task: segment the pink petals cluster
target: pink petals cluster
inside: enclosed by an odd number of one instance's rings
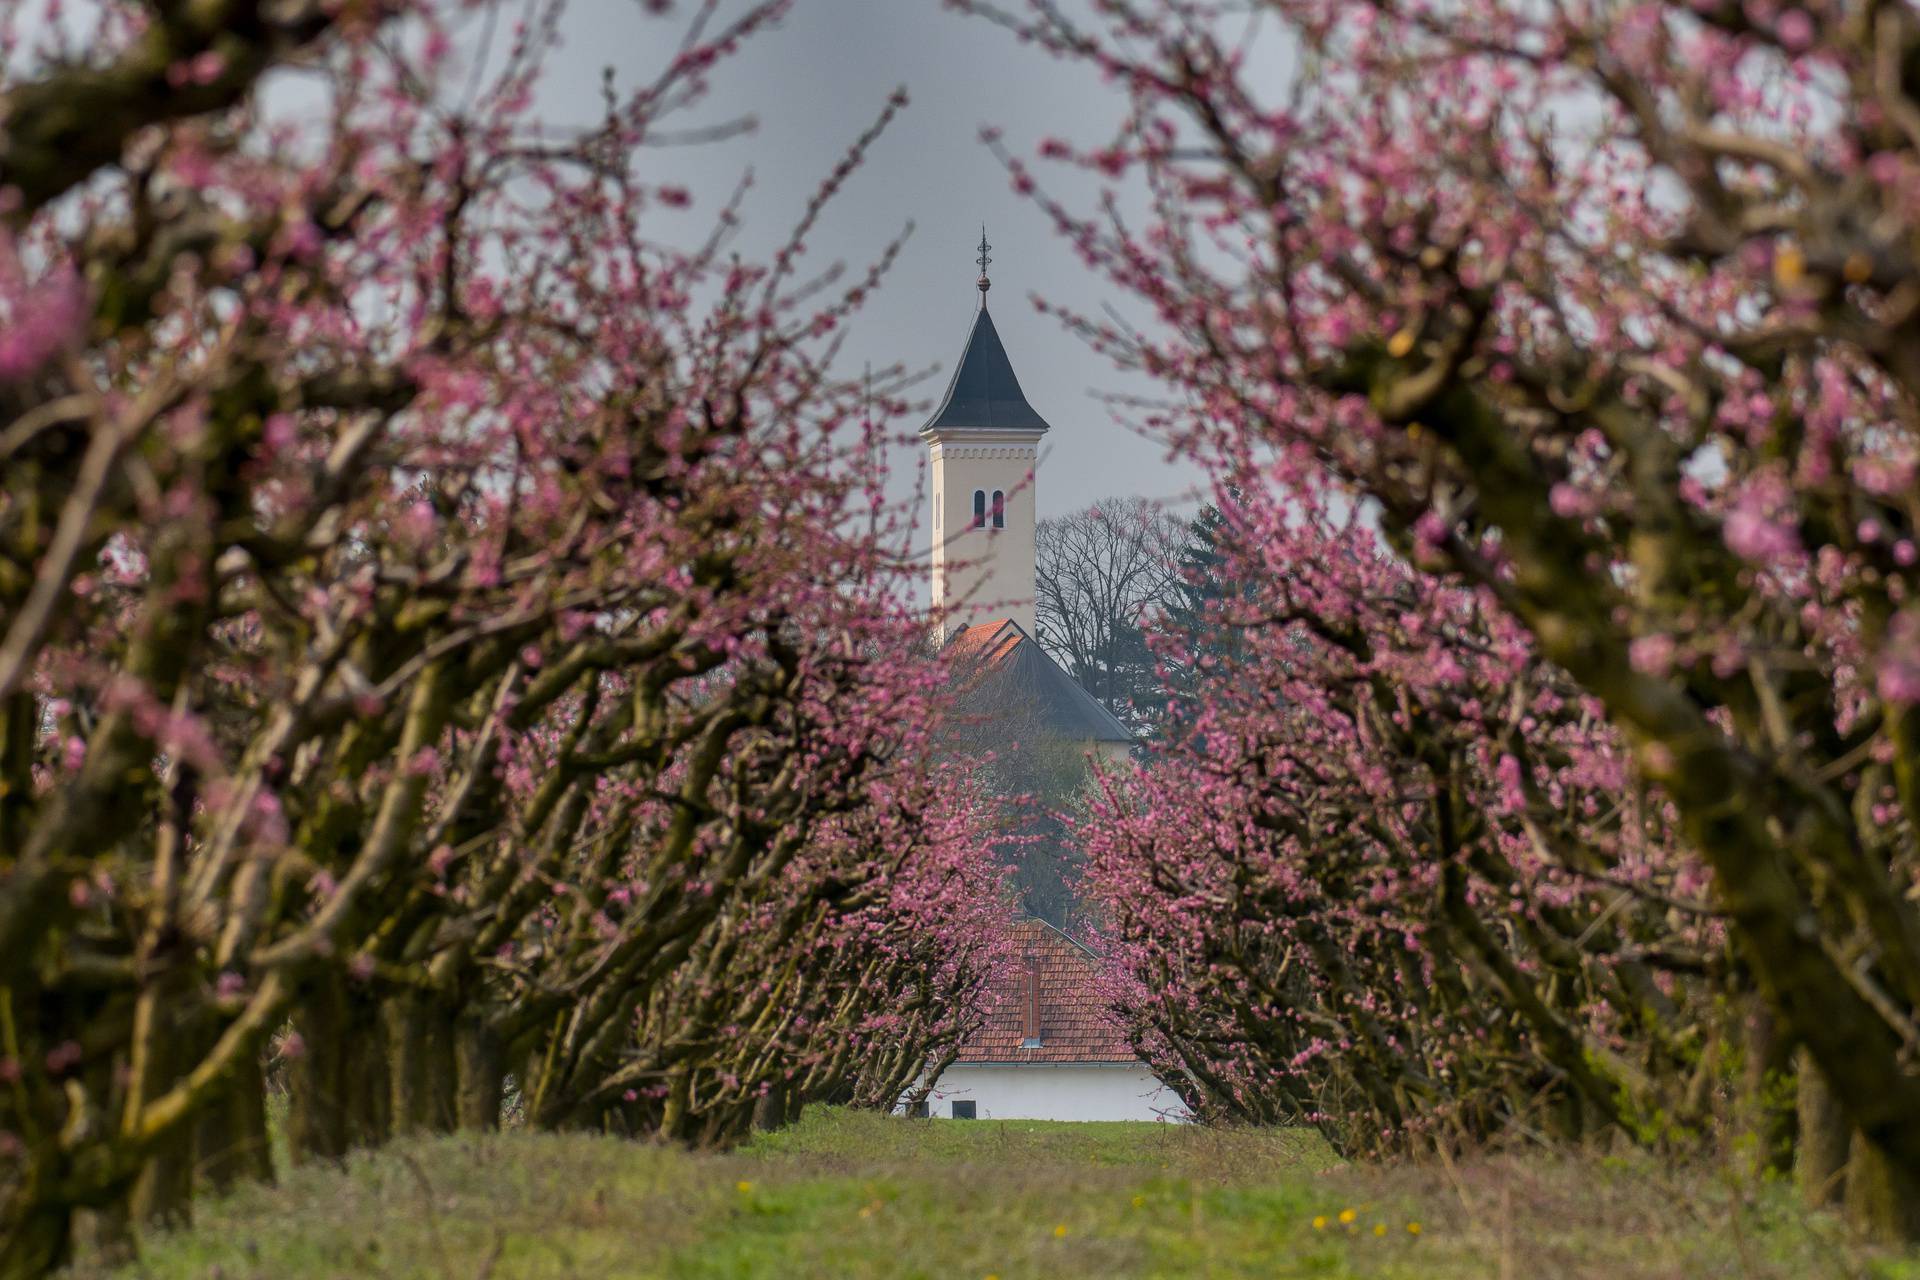
[[[1305,55],[1282,70],[1210,4],[1161,0],[1079,19],[1034,4],[1023,34],[1127,87],[1132,111],[1120,138],[1046,146],[1053,161],[1091,166],[1116,149],[1146,178],[1151,210],[1090,215],[1038,197],[1074,251],[1160,321],[1148,334],[1073,316],[1098,347],[1173,389],[1142,423],[1271,510],[1299,480],[1334,486],[1382,529],[1428,605],[1469,589],[1485,621],[1453,629],[1467,648],[1394,674],[1368,672],[1374,765],[1273,761],[1259,737],[1216,721],[1195,759],[1235,761],[1240,824],[1184,811],[1179,831],[1203,830],[1246,855],[1214,868],[1204,848],[1139,830],[1136,875],[1169,863],[1171,899],[1221,913],[1167,950],[1148,992],[1217,1020],[1180,1033],[1252,1069],[1233,1038],[1285,1003],[1276,989],[1211,985],[1221,941],[1268,930],[1284,901],[1229,876],[1234,865],[1288,864],[1266,848],[1275,804],[1292,814],[1289,778],[1316,779],[1302,794],[1404,795],[1406,768],[1369,776],[1386,759],[1447,781],[1458,825],[1475,820],[1512,870],[1437,871],[1449,929],[1499,945],[1447,949],[1517,1004],[1535,1055],[1585,1098],[1660,1096],[1620,1065],[1643,1054],[1684,1064],[1689,1015],[1672,1007],[1631,1028],[1625,1012],[1695,995],[1684,974],[1696,962],[1736,1008],[1762,988],[1852,1119],[1902,1171],[1920,1171],[1920,1105],[1906,1060],[1920,994],[1914,735],[1920,365],[1913,360],[1920,138],[1900,123],[1917,103],[1886,75],[1920,42],[1920,20],[1906,10],[1873,24],[1824,6],[1546,6],[1482,0],[1443,9],[1359,0],[1280,0],[1264,10]],[[1560,1007],[1526,995],[1597,989],[1585,926],[1530,937],[1520,923],[1596,905],[1574,868],[1644,905],[1666,896],[1676,922],[1618,943],[1611,994]],[[1459,1004],[1462,1054],[1420,1058],[1405,1076],[1325,1076],[1334,1097],[1466,1099],[1513,1043]],[[1390,1057],[1358,1036],[1360,1019],[1417,987],[1382,967],[1305,1004],[1337,1015],[1346,1063]],[[1358,820],[1368,848],[1405,845],[1391,805],[1300,811],[1293,859],[1331,856]],[[1299,665],[1352,630],[1376,584],[1358,576],[1261,625],[1304,629]],[[1331,687],[1353,690],[1361,669],[1299,689],[1276,652],[1266,732],[1320,732]],[[1532,657],[1471,700],[1434,708],[1435,676],[1475,687],[1475,653],[1519,634]],[[1243,974],[1327,971],[1336,952],[1300,941],[1246,961]],[[1732,907],[1736,962],[1709,964],[1711,934],[1680,919]],[[1398,1054],[1430,1027],[1403,1009],[1377,1029]],[[1373,878],[1323,889],[1329,912],[1375,901]],[[1265,565],[1264,595],[1309,572],[1297,558]],[[1366,620],[1365,663],[1400,624]],[[1535,815],[1543,798],[1571,825],[1558,836]],[[1423,743],[1458,727],[1467,739],[1436,756]],[[1204,771],[1154,792],[1173,807]],[[1387,730],[1409,735],[1413,759],[1387,751]],[[1444,990],[1444,966],[1422,974],[1419,990]],[[1015,187],[1045,191],[1016,159]],[[1712,869],[1712,900],[1685,891]],[[1270,1061],[1293,1061],[1303,1028]]]
[[[1438,1131],[1489,1134],[1514,1121],[1529,1075],[1555,1076],[1597,1114],[1677,1105],[1689,1055],[1638,1003],[1638,995],[1720,940],[1710,912],[1673,918],[1666,905],[1702,888],[1662,801],[1627,780],[1621,743],[1483,591],[1446,586],[1398,562],[1362,519],[1316,490],[1253,491],[1242,482],[1221,495],[1235,537],[1222,549],[1233,578],[1252,587],[1211,623],[1239,629],[1242,661],[1200,684],[1196,718],[1138,778],[1114,781],[1082,829],[1118,969],[1109,996],[1165,1079],[1186,1081],[1195,1113],[1222,1120],[1317,1123],[1344,1149],[1369,1152]],[[1708,998],[1682,975],[1665,996],[1679,1006]],[[1627,1057],[1656,1062],[1658,1079],[1612,1069]]]
[[[0,165],[9,229],[0,245],[0,970],[9,1088],[0,1093],[0,1275],[43,1275],[67,1256],[74,1208],[116,1201],[146,1168],[261,1176],[215,1153],[266,1152],[263,1072],[272,1062],[300,1159],[333,1159],[401,1132],[499,1124],[509,1072],[524,1120],[725,1143],[812,1100],[884,1106],[964,1034],[996,957],[999,878],[974,855],[987,806],[927,764],[943,679],[905,602],[911,515],[885,496],[883,421],[900,410],[900,369],[853,382],[835,372],[833,337],[881,280],[889,252],[841,279],[798,274],[806,239],[899,103],[891,103],[822,183],[788,240],[759,264],[736,256],[725,233],[687,249],[661,243],[652,212],[685,200],[647,171],[644,142],[671,112],[698,99],[706,69],[783,10],[772,2],[685,34],[684,54],[656,81],[615,93],[593,127],[568,132],[534,116],[531,88],[559,32],[557,10],[503,33],[494,59],[468,66],[456,32],[466,4],[247,6],[217,32],[185,10],[107,3],[90,43],[8,61]],[[292,61],[317,81],[328,110],[283,121],[247,97],[260,75]],[[95,119],[21,104],[112,97]],[[156,1190],[165,1214],[184,1212],[188,1184]]]
[[[21,257],[20,246],[12,234],[0,230],[0,384],[20,382],[34,375],[61,351],[71,349],[80,336],[87,317],[87,301],[84,289],[72,268],[63,262],[51,269],[31,274]]]

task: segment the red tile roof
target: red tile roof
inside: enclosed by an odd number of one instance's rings
[[[957,1063],[1128,1063],[1138,1061],[1098,993],[1098,959],[1091,951],[1065,933],[1040,920],[1031,918],[1012,923],[1016,962],[1006,980],[988,996],[992,1003],[985,1028],[960,1048]],[[1039,1045],[1028,1047],[1027,973],[1037,973],[1039,990]]]
[[[974,669],[1001,666],[1012,650],[1024,637],[1024,632],[1010,619],[1003,618],[966,627],[953,634],[948,643],[948,652],[955,660],[978,665]]]

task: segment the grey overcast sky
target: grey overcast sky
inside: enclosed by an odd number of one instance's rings
[[[895,271],[854,323],[844,360],[939,369],[916,389],[929,402],[942,393],[977,308],[975,249],[984,222],[993,247],[991,306],[1028,399],[1052,425],[1036,488],[1041,515],[1063,514],[1109,495],[1137,495],[1181,505],[1199,483],[1199,474],[1116,421],[1095,393],[1141,389],[1031,304],[1033,294],[1089,313],[1123,300],[1058,242],[1040,210],[1011,190],[1006,172],[979,137],[982,125],[999,126],[1011,151],[1028,157],[1044,135],[1090,142],[1109,136],[1125,104],[1115,90],[1085,68],[1061,63],[985,21],[955,14],[937,0],[800,0],[779,27],[754,38],[712,77],[712,94],[681,126],[745,115],[758,121],[754,132],[725,142],[658,151],[657,173],[688,186],[709,217],[749,169],[755,184],[746,202],[742,252],[763,253],[787,233],[816,184],[901,85],[911,103],[878,144],[810,242],[807,261],[816,270],[835,260],[862,266],[910,222],[915,227]],[[587,121],[597,113],[600,68],[610,66],[623,87],[658,72],[680,35],[683,18],[645,16],[636,0],[575,0],[542,92],[549,120]],[[1092,208],[1100,188],[1078,174],[1042,171],[1043,182],[1079,207]],[[911,493],[922,461],[914,447],[895,456],[897,493]],[[923,416],[894,424],[901,433],[919,427]]]

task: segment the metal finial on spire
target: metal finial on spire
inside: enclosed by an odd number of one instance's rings
[[[981,241],[979,247],[980,252],[977,259],[981,272],[977,285],[981,295],[981,305],[984,309],[986,303],[986,295],[991,286],[987,273],[987,269],[992,260],[989,255],[990,248],[983,223]]]

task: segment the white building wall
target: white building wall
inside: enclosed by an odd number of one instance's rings
[[[936,498],[932,536],[932,603],[936,612],[947,614],[946,631],[1010,616],[1031,636],[1036,633],[1036,479],[1038,431],[967,429],[930,437],[931,485]],[[972,527],[972,505],[975,489],[989,494],[989,526],[980,530]],[[998,489],[1005,497],[1005,528],[991,528],[991,494]]]
[[[960,1064],[947,1068],[927,1100],[931,1117],[950,1118],[954,1100],[974,1100],[978,1119],[1032,1119],[1078,1121],[1149,1120],[1184,1120],[1187,1114],[1177,1095],[1140,1064],[1031,1064],[1009,1065]]]

